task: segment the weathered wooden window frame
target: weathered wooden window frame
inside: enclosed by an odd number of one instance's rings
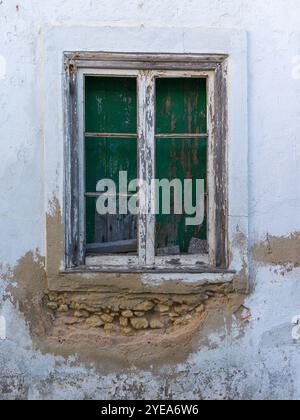
[[[89,270],[93,267],[105,271],[166,271],[170,272],[185,271],[196,272],[226,270],[228,265],[227,250],[227,88],[226,80],[227,70],[227,55],[148,54],[65,53],[65,121],[66,125],[65,142],[65,259],[66,269],[85,267]],[[147,215],[139,215],[138,256],[111,256],[107,265],[107,256],[85,257],[85,229],[84,200],[79,198],[84,196],[84,167],[83,163],[84,151],[84,75],[137,77],[138,87],[138,134],[139,154],[139,177],[148,181],[154,177],[155,163],[154,123],[150,124],[149,119],[154,122],[155,82],[156,77],[203,77],[207,79],[208,155],[208,187],[209,217],[208,230],[209,256],[192,256],[155,257],[155,216]],[[143,159],[146,153],[150,153],[152,160]],[[150,188],[147,195],[149,206],[151,202]],[[147,110],[144,106],[147,102]]]

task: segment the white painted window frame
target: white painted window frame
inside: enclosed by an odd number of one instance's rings
[[[40,37],[40,70],[42,122],[41,140],[44,146],[44,165],[45,243],[46,268],[49,285],[53,290],[94,290],[101,291],[116,288],[123,292],[131,288],[133,279],[139,280],[149,292],[149,287],[158,287],[163,284],[171,293],[191,284],[193,293],[198,283],[234,281],[236,287],[237,275],[248,276],[249,222],[248,192],[249,176],[248,148],[249,144],[248,109],[248,91],[249,71],[248,36],[247,32],[236,28],[180,27],[124,26],[101,23],[94,25],[51,25],[42,29]],[[184,63],[186,70],[194,68],[205,70],[214,68],[218,82],[222,76],[226,87],[226,109],[221,112],[221,119],[226,121],[226,133],[221,127],[217,127],[217,139],[226,137],[226,149],[223,153],[227,173],[217,179],[216,194],[220,191],[220,179],[224,179],[227,190],[224,195],[225,200],[217,209],[224,214],[216,219],[217,233],[222,228],[222,237],[216,239],[216,266],[199,269],[173,270],[127,269],[123,271],[119,266],[110,269],[87,267],[79,251],[77,223],[71,225],[69,220],[76,219],[78,213],[70,184],[70,179],[78,179],[75,170],[69,178],[71,159],[75,161],[76,141],[71,140],[76,137],[77,118],[70,121],[71,110],[75,116],[77,111],[67,100],[76,83],[76,72],[69,72],[68,64],[73,64],[75,70],[84,67],[102,67],[92,62],[104,55],[120,55],[120,51],[124,54],[140,56],[174,56],[180,63],[188,57],[190,63]],[[171,62],[155,63],[157,69],[175,65]],[[219,91],[218,86],[215,106],[220,116]],[[127,67],[131,69],[136,60],[130,60]],[[148,60],[143,60],[143,65],[149,66]],[[56,229],[52,229],[55,215]],[[110,63],[106,68],[113,68]]]
[[[111,255],[85,256],[85,265],[90,268],[117,269],[127,270],[148,268],[160,270],[177,268],[182,270],[189,269],[199,269],[205,267],[215,267],[215,183],[214,150],[215,140],[214,136],[215,130],[215,71],[185,70],[154,70],[102,69],[80,68],[77,73],[77,94],[79,129],[79,231],[83,243],[85,236],[85,208],[84,201],[85,183],[84,144],[85,140],[84,113],[85,106],[84,101],[84,80],[86,76],[105,77],[132,77],[137,79],[138,131],[138,178],[146,180],[148,186],[155,173],[155,124],[149,125],[146,120],[146,114],[150,115],[155,122],[155,82],[157,78],[191,78],[205,78],[207,82],[207,145],[208,167],[207,174],[208,196],[208,237],[209,255],[201,255],[155,256],[155,215],[139,215],[138,220],[138,256]],[[149,210],[153,199],[151,188],[147,188],[146,195]],[[151,153],[151,159],[145,159],[143,154],[146,150]]]

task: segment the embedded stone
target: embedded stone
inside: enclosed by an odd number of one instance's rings
[[[186,325],[187,323],[183,317],[176,319],[173,324],[175,326],[179,326]]]
[[[164,313],[169,312],[169,308],[170,309],[168,305],[164,304],[158,304],[155,309],[156,309],[157,312]]]
[[[181,326],[189,324],[187,323],[193,318],[189,315],[188,315],[181,317],[175,320],[174,323],[175,326]]]
[[[130,320],[131,324],[134,329],[139,330],[147,329],[149,325],[149,324],[146,318],[131,318]]]
[[[54,302],[49,302],[47,305],[47,307],[51,310],[57,310],[58,306],[58,304]]]
[[[54,292],[52,292],[46,291],[45,293],[48,297],[50,301],[57,301],[59,298],[58,294]]]
[[[69,309],[68,305],[62,304],[64,305],[60,305],[58,309],[58,312],[65,313],[69,311]]]
[[[174,312],[170,312],[169,315],[170,318],[178,318],[179,316],[179,314]]]
[[[87,319],[86,322],[87,325],[92,328],[98,328],[104,325],[104,323],[101,319],[100,317],[95,315]]]
[[[80,306],[80,310],[84,310],[91,313],[101,313],[102,315],[102,308],[99,306],[95,305],[91,305],[81,304]]]
[[[150,325],[151,329],[160,329],[164,328],[164,324],[158,319],[154,319],[150,321]]]
[[[202,314],[205,310],[205,309],[204,305],[200,305],[195,309],[197,310],[195,310],[197,314]]]
[[[135,311],[139,311],[137,312],[143,311],[145,312],[150,311],[154,308],[155,304],[149,301],[145,301],[141,303],[136,305],[133,309]]]
[[[134,315],[132,311],[130,310],[124,310],[126,311],[122,311],[121,315],[123,316],[121,317],[128,318],[132,318]]]
[[[121,330],[121,334],[124,336],[128,336],[132,335],[132,331],[133,332],[131,328],[129,327],[127,328],[122,328]]]
[[[79,303],[75,302],[71,302],[70,307],[72,310],[79,310],[81,309],[81,305]]]
[[[177,305],[179,306],[175,306],[174,309],[175,312],[180,315],[186,314],[188,312],[189,308],[187,305]]]
[[[116,329],[116,327],[111,323],[107,323],[109,324],[105,324],[104,327],[105,332],[110,333],[110,332],[114,332]]]
[[[103,314],[102,316],[101,314],[101,320],[107,324],[112,323],[114,319],[111,315],[107,314]]]
[[[144,317],[145,313],[143,312],[134,312],[134,315],[137,317]]]
[[[129,322],[128,319],[129,318],[121,317],[119,319],[120,326],[123,327],[127,327]]]

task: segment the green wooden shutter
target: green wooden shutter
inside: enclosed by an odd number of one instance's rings
[[[200,78],[159,78],[156,82],[156,139],[155,143],[156,149],[156,178],[172,180],[179,178],[182,182],[186,179],[204,179],[206,191],[207,166],[207,138],[193,138],[177,137],[181,134],[205,134],[207,130],[206,103],[206,79]],[[160,212],[156,219],[156,249],[179,246],[181,253],[187,253],[191,239],[196,238],[207,241],[207,216],[202,226],[186,226],[185,222],[187,215],[165,215]],[[163,138],[158,135],[169,135]]]
[[[86,193],[95,193],[97,182],[104,178],[113,179],[118,187],[119,171],[128,171],[128,182],[137,177],[137,86],[135,78],[117,77],[100,77],[90,76],[85,78],[85,132],[96,133],[94,137],[86,136],[85,141]],[[155,140],[156,156],[156,179],[177,179],[204,179],[206,191],[207,165],[207,139],[204,135],[207,131],[207,119],[206,78],[157,78],[156,83],[156,136]],[[137,222],[134,216],[113,215],[101,216],[96,213],[96,197],[86,197],[86,238],[87,244],[133,239],[137,239]],[[202,226],[187,227],[185,222],[187,215],[165,215],[161,213],[156,217],[156,249],[179,246],[181,253],[187,253],[192,237],[207,241],[207,214]],[[114,139],[108,134],[115,134]],[[118,138],[118,133],[123,138]],[[194,137],[198,134],[203,136]]]
[[[137,178],[137,86],[136,78],[111,77],[94,77],[85,78],[85,133],[95,133],[104,137],[85,137],[85,143],[86,193],[95,193],[97,184],[99,180],[107,178],[114,180],[119,189],[119,171],[128,171],[128,182]],[[101,243],[137,238],[137,230],[136,217],[129,215],[112,215],[100,216],[96,210],[96,197],[86,197],[86,244]],[[106,134],[112,134],[117,135],[132,134],[132,137],[124,138],[102,136]]]

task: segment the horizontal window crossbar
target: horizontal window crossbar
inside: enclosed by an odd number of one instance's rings
[[[92,193],[85,193],[85,197],[90,198],[96,197],[95,198],[102,196],[113,197],[132,197],[137,196],[137,194],[131,193],[116,193],[98,192],[94,192]]]
[[[138,134],[120,133],[96,133],[88,132],[84,134],[86,138],[137,138],[138,136]]]
[[[185,138],[191,138],[198,139],[207,138],[209,134],[205,133],[174,133],[170,134],[166,133],[168,134],[156,134],[155,137],[158,138],[180,138],[178,139]],[[119,133],[85,133],[85,137],[88,138],[137,138],[139,134]]]
[[[177,134],[177,133],[175,134],[159,134],[155,135],[156,138],[169,139],[175,138],[182,139],[190,138],[197,139],[207,138],[208,136],[208,134],[207,133],[199,134],[185,134],[187,133],[179,134],[181,133]]]
[[[90,198],[96,198],[101,196],[112,197],[129,197],[127,198],[133,197],[137,197],[138,195],[138,193],[114,193],[99,192],[95,192],[93,193],[84,193],[85,197]],[[205,192],[203,195],[207,198],[209,194]]]

